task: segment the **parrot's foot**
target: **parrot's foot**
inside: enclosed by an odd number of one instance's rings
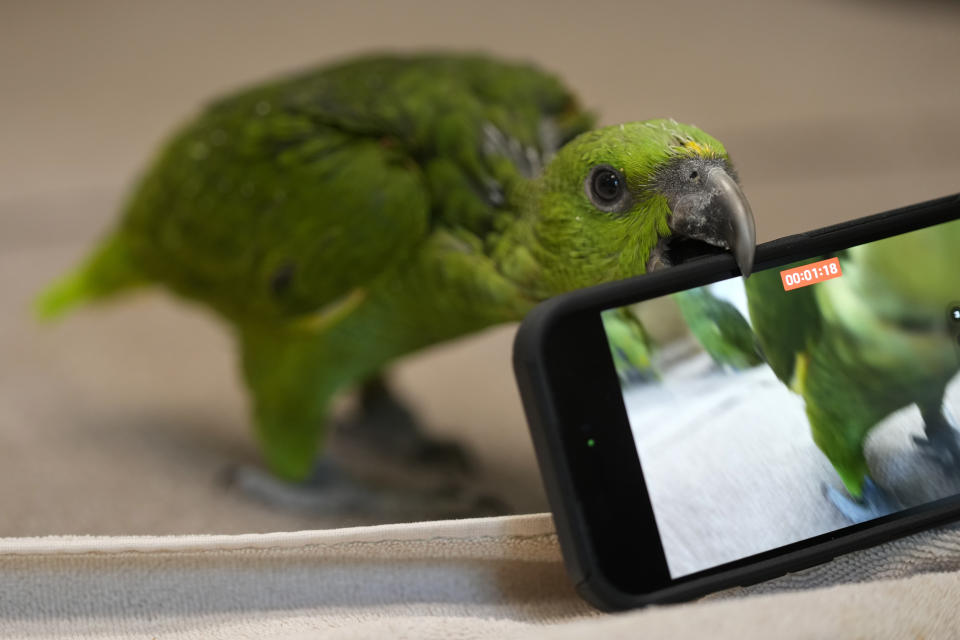
[[[237,467],[230,472],[229,483],[248,496],[278,509],[311,515],[335,516],[380,521],[420,520],[499,515],[510,512],[506,506],[494,498],[473,492],[462,486],[450,485],[428,489],[403,489],[378,485],[369,485],[355,478],[330,459],[322,459],[317,465],[311,477],[302,483],[287,482],[260,468],[247,466]]]
[[[923,414],[925,425],[925,437],[914,436],[913,440],[924,456],[943,467],[947,474],[954,477],[960,476],[960,433],[956,428],[955,420],[944,410]]]
[[[658,381],[657,375],[652,369],[644,370],[634,367],[630,367],[623,371],[618,373],[622,384],[626,386],[647,385]]]
[[[433,439],[424,434],[411,411],[391,393],[380,378],[365,384],[361,390],[359,407],[355,414],[336,423],[331,446],[334,453],[350,461],[351,466],[368,468],[381,475],[380,471],[386,471],[392,475],[403,474],[429,475],[449,478],[472,475],[474,466],[469,454],[456,442]]]
[[[903,508],[894,496],[876,484],[868,475],[864,481],[862,496],[859,500],[852,499],[845,493],[840,491],[829,485],[824,485],[824,492],[827,497],[841,513],[845,517],[854,525],[899,511]]]

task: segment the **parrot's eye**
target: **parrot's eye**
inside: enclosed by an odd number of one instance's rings
[[[613,212],[623,211],[628,207],[629,193],[626,187],[626,181],[620,172],[608,165],[598,165],[592,169],[585,182],[585,189],[590,200],[596,207],[604,211]]]
[[[617,199],[620,193],[621,187],[621,181],[618,175],[612,171],[608,170],[603,170],[595,173],[593,181],[593,191],[596,198],[604,202],[611,202]]]

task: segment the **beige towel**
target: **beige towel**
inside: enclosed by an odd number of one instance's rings
[[[330,531],[224,536],[133,537],[58,537],[0,540],[0,637],[171,638],[487,638],[676,637],[681,638],[960,637],[960,576],[960,528],[941,529],[841,558],[823,566],[745,590],[727,591],[701,603],[648,609],[614,616],[601,615],[578,599],[564,574],[551,520],[539,515],[343,529]],[[821,588],[843,582],[861,583]]]

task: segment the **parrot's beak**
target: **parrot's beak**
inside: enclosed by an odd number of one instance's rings
[[[722,167],[714,166],[707,170],[702,189],[696,193],[683,195],[675,203],[668,223],[675,237],[686,238],[731,251],[744,277],[748,277],[752,271],[756,241],[755,223],[750,206],[738,184]],[[662,263],[652,265],[654,269],[681,261],[687,256],[679,255],[675,247],[665,247],[668,252],[660,252],[659,257]],[[672,238],[667,244],[677,244]],[[665,259],[669,252],[673,259]]]

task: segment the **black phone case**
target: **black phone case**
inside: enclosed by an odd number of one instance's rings
[[[755,583],[831,560],[836,556],[880,543],[960,518],[960,506],[954,504],[926,509],[851,532],[838,532],[836,537],[775,557],[675,584],[655,592],[642,594],[624,592],[607,580],[600,569],[583,510],[575,491],[563,445],[562,422],[555,409],[555,390],[551,388],[549,372],[545,369],[545,336],[552,325],[569,314],[621,306],[683,289],[705,274],[740,275],[732,256],[718,255],[635,278],[600,285],[555,297],[540,304],[526,316],[515,338],[513,356],[515,374],[567,570],[582,598],[603,610],[618,610],[658,603],[685,601],[725,588]],[[932,225],[960,217],[960,194],[946,197],[764,243],[756,248],[755,271]]]

